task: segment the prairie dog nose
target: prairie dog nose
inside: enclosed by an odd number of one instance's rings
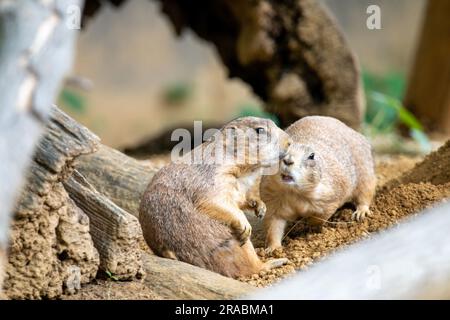
[[[285,165],[288,166],[292,165],[294,162],[291,156],[287,156],[282,159],[284,160],[282,160]]]

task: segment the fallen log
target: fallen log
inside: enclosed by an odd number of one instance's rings
[[[99,262],[98,253],[93,244],[89,231],[89,219],[75,204],[69,197],[62,184],[72,173],[75,161],[80,155],[94,152],[98,147],[99,139],[87,129],[77,123],[54,106],[51,111],[45,134],[38,144],[28,175],[26,184],[22,191],[11,226],[11,236],[8,263],[6,267],[5,292],[11,298],[54,298],[60,296],[63,291],[74,292],[84,283],[91,281],[97,273]]]
[[[247,295],[256,290],[256,288],[250,285],[221,275],[210,271],[175,260],[167,259],[148,254],[144,254],[144,266],[146,273],[145,284],[160,295],[164,299],[233,299]]]
[[[225,0],[204,1],[196,0],[158,0],[161,4],[162,12],[168,17],[178,35],[188,28],[201,38],[215,45],[218,54],[228,71],[231,78],[237,77],[249,84],[255,93],[265,102],[265,109],[279,116],[282,125],[286,126],[300,118],[309,115],[324,115],[336,117],[352,127],[358,128],[361,123],[365,107],[358,63],[335,19],[329,13],[317,0],[301,0],[277,1],[261,0],[247,1]],[[126,0],[88,1],[83,14],[85,19],[91,17],[108,2],[119,7]]]
[[[142,269],[141,250],[139,246],[139,242],[142,237],[142,232],[138,219],[128,213],[101,194],[91,185],[87,181],[79,172],[75,171],[72,175],[64,184],[65,188],[78,207],[89,216],[90,224],[90,233],[94,242],[95,248],[99,251],[100,257],[100,269],[112,275],[117,279],[122,280],[131,279],[135,277],[141,277],[143,273]]]
[[[301,117],[318,114],[336,117],[354,128],[359,128],[364,112],[363,94],[359,77],[359,68],[355,57],[335,21],[323,6],[315,0],[277,1],[260,0],[252,1],[218,0],[214,1],[183,1],[159,0],[162,4],[162,10],[169,18],[178,34],[189,28],[202,38],[214,44],[231,77],[239,77],[250,85],[255,93],[266,102],[265,108],[279,117],[283,126],[287,126]]]
[[[149,162],[141,161],[136,160],[125,155],[118,151],[103,145],[102,144],[97,152],[78,158],[77,171],[84,176],[89,183],[100,193],[108,198],[117,205],[134,216],[138,217],[140,200],[142,195],[153,176],[160,169]]]

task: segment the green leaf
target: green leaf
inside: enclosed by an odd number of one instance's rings
[[[63,89],[61,93],[60,98],[61,103],[68,107],[74,111],[81,113],[85,112],[85,105],[86,107],[85,99],[79,94],[75,92],[68,89]]]
[[[105,271],[105,272],[108,277],[109,278],[115,281],[119,281],[118,277],[114,275],[108,270]]]
[[[422,131],[423,131],[423,127],[421,123],[417,120],[413,114],[403,107],[402,103],[397,99],[386,95],[379,92],[369,92],[370,98],[382,104],[395,110],[399,118],[399,120],[412,129],[416,129]]]
[[[163,96],[166,102],[170,104],[179,104],[184,102],[191,96],[192,88],[189,84],[183,83],[176,83],[168,86],[165,90]]]
[[[368,91],[366,95],[367,99],[367,105],[365,117],[365,122],[373,127],[379,131],[383,132],[387,132],[392,131],[397,124],[398,120],[398,112],[394,109],[386,105],[385,101],[383,100],[376,99],[371,95],[372,91]]]
[[[405,76],[401,73],[396,72],[392,72],[382,76],[374,74],[366,70],[363,70],[362,75],[362,80],[364,87],[365,91],[374,91],[381,92],[392,97],[402,100],[404,92],[406,83]]]
[[[399,73],[392,72],[385,76],[384,81],[384,93],[392,97],[402,100],[404,95],[405,87],[406,83],[405,78],[405,76]]]

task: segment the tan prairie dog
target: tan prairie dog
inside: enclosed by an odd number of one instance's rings
[[[183,159],[192,159],[192,154],[200,152],[203,158],[202,163],[173,162],[163,168],[155,175],[144,194],[141,202],[139,218],[146,242],[157,255],[182,261],[217,272],[223,275],[235,278],[279,266],[287,262],[287,259],[276,259],[263,263],[258,257],[250,240],[251,228],[243,210],[251,210],[260,216],[264,215],[265,207],[259,198],[259,185],[258,180],[261,176],[263,167],[277,166],[280,158],[285,155],[290,143],[290,137],[270,120],[253,117],[246,117],[235,120],[224,126],[212,140],[204,143],[186,155]],[[232,134],[231,141],[236,137],[242,137],[243,132],[251,132],[257,138],[234,144],[230,148],[230,141],[217,137]],[[239,152],[237,145],[244,145],[243,152]],[[250,150],[259,150],[256,154]],[[223,154],[230,157],[223,159]],[[219,152],[218,146],[223,149]]]
[[[289,155],[280,161],[280,174],[269,176],[263,176],[261,183],[261,198],[267,206],[267,211],[264,222],[267,237],[266,241],[267,251],[271,251],[282,246],[282,240],[287,221],[295,221],[301,218],[305,218],[314,224],[321,224],[326,221],[345,203],[352,202],[356,205],[356,210],[353,214],[354,219],[359,220],[370,214],[369,208],[376,188],[376,179],[370,143],[364,136],[350,128],[340,121],[331,117],[311,116],[299,120],[287,128],[286,132],[291,136],[293,142],[289,150]]]

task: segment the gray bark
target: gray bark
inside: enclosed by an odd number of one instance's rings
[[[142,195],[153,176],[159,169],[148,162],[138,161],[125,155],[118,151],[103,145],[101,145],[99,150],[95,153],[80,157],[76,168],[97,191],[108,198],[120,207],[138,218],[139,212],[139,206]]]
[[[55,1],[19,0],[0,2],[0,158],[0,247],[7,246],[9,218],[18,195],[18,191],[23,183],[23,174],[31,159],[35,144],[41,133],[49,111],[56,98],[61,81],[63,77],[71,67],[72,63],[76,31],[68,28],[65,23],[66,6],[74,4],[81,7],[83,0],[71,0]]]
[[[112,273],[117,279],[130,279],[143,274],[142,269],[141,250],[139,246],[139,241],[142,237],[142,231],[137,218],[131,215],[119,207],[110,200],[101,194],[91,185],[87,181],[78,171],[75,171],[69,179],[64,184],[65,188],[78,207],[89,216],[90,222],[90,231],[94,244],[100,255],[100,267],[103,271]]]

